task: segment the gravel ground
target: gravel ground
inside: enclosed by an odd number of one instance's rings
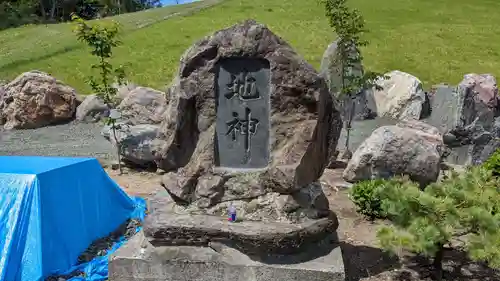
[[[13,131],[0,130],[0,155],[34,155],[45,156],[94,157],[103,160],[109,160],[114,159],[112,145],[99,134],[103,124],[97,123],[93,124],[79,123],[73,122],[71,123],[30,130],[11,130]]]

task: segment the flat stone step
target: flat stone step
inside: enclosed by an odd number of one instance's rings
[[[204,215],[175,214],[162,208],[162,202],[152,201],[149,208],[153,212],[145,218],[144,229],[145,235],[154,246],[206,246],[211,242],[216,242],[228,244],[249,255],[276,254],[287,254],[298,253],[324,239],[337,230],[338,220],[333,214],[329,217],[309,221],[299,224],[292,224],[276,222],[246,221],[230,222],[224,217]]]
[[[109,257],[109,281],[158,281],[162,280],[177,281],[219,281],[223,280],[240,281],[302,281],[306,280],[323,281],[345,281],[345,273],[341,248],[337,245],[324,245],[324,253],[319,254],[317,250],[308,250],[315,253],[308,259],[298,258],[290,261],[281,259],[277,262],[268,263],[253,260],[244,254],[230,247],[212,247],[172,246],[156,247],[152,246],[141,231],[128,241]],[[309,257],[311,253],[302,253]]]

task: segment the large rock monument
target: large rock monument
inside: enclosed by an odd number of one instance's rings
[[[199,41],[186,51],[181,59],[181,65],[169,91],[171,96],[155,145],[157,166],[166,171],[162,183],[166,191],[149,199],[149,215],[145,221],[144,230],[123,247],[110,259],[110,280],[230,280],[234,281],[261,280],[345,280],[341,254],[336,235],[338,221],[332,212],[319,180],[337,143],[342,125],[340,114],[324,80],[285,42],[265,26],[250,20],[217,32]],[[237,209],[237,222],[228,222],[227,209],[231,206]]]

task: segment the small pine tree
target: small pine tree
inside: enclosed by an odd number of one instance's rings
[[[345,99],[345,101],[351,100],[358,94],[366,89],[374,87],[377,89],[382,89],[376,82],[382,75],[374,72],[366,71],[360,75],[355,75],[354,71],[355,65],[361,65],[363,59],[360,48],[368,45],[368,41],[362,39],[362,35],[366,32],[364,19],[358,10],[349,8],[347,4],[347,0],[321,0],[324,5],[326,18],[328,18],[329,24],[337,35],[338,61],[340,64],[341,83],[339,91],[340,96],[347,96],[352,99]],[[349,140],[352,120],[354,113],[354,107],[353,105],[349,107],[348,117],[345,121],[345,127],[347,131],[346,140],[346,151],[349,151]]]
[[[473,260],[486,261],[492,266],[496,267],[500,266],[500,215],[498,211],[500,207],[500,199],[497,179],[491,177],[491,173],[484,169],[474,168],[463,174],[453,174],[439,183],[431,184],[422,191],[418,184],[406,181],[399,186],[387,184],[381,192],[383,199],[382,207],[394,225],[381,228],[377,234],[382,248],[394,253],[398,252],[404,249],[421,254],[433,259],[435,280],[442,280],[443,271],[442,266],[445,250],[451,246],[452,242],[463,241],[464,248]]]
[[[109,61],[112,55],[112,49],[122,43],[117,38],[119,31],[119,23],[113,22],[108,26],[103,26],[96,24],[91,26],[86,23],[87,22],[73,13],[72,20],[77,23],[75,30],[78,40],[87,44],[91,49],[91,54],[98,59],[97,63],[91,65],[91,68],[99,71],[99,75],[90,77],[87,82],[96,94],[97,96],[101,98],[108,108],[108,112],[111,112],[112,108],[116,106],[116,101],[117,89],[111,85],[115,80],[120,86],[125,78],[125,73],[122,67],[114,68]],[[120,154],[121,146],[117,138],[116,131],[118,128],[115,118],[107,118],[105,121],[107,125],[110,125],[117,148],[117,155],[120,174],[122,173]]]

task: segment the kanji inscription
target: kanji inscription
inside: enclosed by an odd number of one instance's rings
[[[231,74],[231,81],[227,85],[229,92],[225,94],[225,97],[231,99],[236,96],[241,100],[245,101],[246,100],[252,100],[260,98],[260,96],[256,86],[256,79],[252,75],[245,72],[235,75]]]
[[[269,162],[270,94],[270,77],[269,64],[266,60],[245,58],[234,58],[221,61],[219,65],[219,72],[217,78],[217,97],[216,150],[215,165],[223,168],[248,169],[265,168]]]

